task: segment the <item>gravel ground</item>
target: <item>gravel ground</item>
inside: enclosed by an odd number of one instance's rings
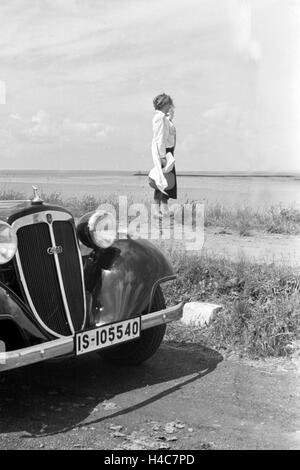
[[[164,449],[300,449],[299,372],[295,362],[285,361],[246,362],[233,357],[225,358],[215,351],[197,345],[185,346],[163,344],[153,358],[139,367],[119,367],[106,364],[96,353],[61,362],[43,363],[9,372],[0,377],[0,449],[135,449],[139,450]]]

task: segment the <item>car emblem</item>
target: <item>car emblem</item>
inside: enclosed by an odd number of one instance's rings
[[[64,251],[63,250],[62,246],[52,246],[47,249],[47,253],[50,255],[56,254],[60,254]]]
[[[52,215],[51,214],[47,214],[46,217],[49,224],[53,223],[52,222]]]

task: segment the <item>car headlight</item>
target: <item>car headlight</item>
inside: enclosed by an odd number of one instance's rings
[[[10,261],[14,256],[17,250],[17,237],[15,232],[11,226],[4,221],[0,221],[0,264],[4,264]]]
[[[77,233],[79,238],[82,243],[89,247],[93,248],[96,246],[103,249],[108,248],[113,244],[117,237],[116,226],[116,221],[114,215],[108,212],[102,210],[98,210],[100,211],[91,212],[82,216],[77,225]]]

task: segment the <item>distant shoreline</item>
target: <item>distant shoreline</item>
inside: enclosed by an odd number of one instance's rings
[[[37,175],[59,175],[63,176],[88,175],[98,176],[105,175],[120,175],[143,176],[147,176],[149,172],[141,170],[136,171],[130,170],[55,170],[27,169],[23,170],[19,169],[18,170],[10,169],[0,169],[0,176]],[[237,172],[207,171],[177,171],[177,176],[182,177],[209,177],[230,178],[234,177],[241,178],[264,178],[268,177],[279,178],[293,178],[300,179],[300,172],[245,172],[235,171]]]
[[[300,178],[300,173],[268,172],[209,172],[184,172],[176,171],[177,176],[192,177],[238,177],[238,178],[245,177],[247,178],[252,177],[269,177]],[[139,171],[132,174],[135,176],[147,176],[149,172]]]

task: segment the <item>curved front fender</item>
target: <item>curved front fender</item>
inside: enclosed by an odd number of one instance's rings
[[[0,281],[0,336],[1,334],[1,319],[9,320],[13,321],[18,328],[23,338],[25,346],[46,341],[50,338],[28,317],[30,316],[29,312],[26,312],[26,307],[9,288]]]
[[[115,243],[108,254],[100,250],[95,251],[86,263],[85,268],[86,285],[91,294],[90,311],[92,323],[108,323],[122,320],[146,313],[153,289],[159,280],[173,276],[174,272],[169,262],[161,252],[151,243],[146,240],[138,240],[124,239]]]

